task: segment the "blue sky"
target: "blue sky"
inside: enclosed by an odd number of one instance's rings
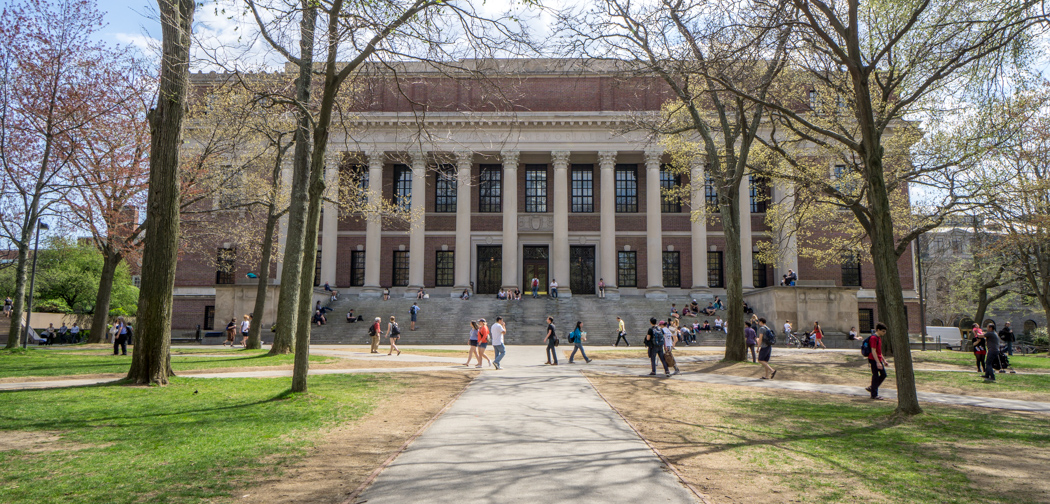
[[[159,23],[155,18],[156,2],[141,0],[98,0],[98,8],[105,13],[105,18],[108,24],[99,34],[100,38],[110,44],[142,43],[147,37],[160,39],[160,28]]]

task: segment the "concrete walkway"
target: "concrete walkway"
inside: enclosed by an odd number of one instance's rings
[[[541,347],[512,347],[504,361],[507,369],[482,373],[444,415],[399,456],[355,502],[372,504],[437,503],[534,503],[557,502],[648,503],[692,503],[698,499],[673,476],[645,443],[598,394],[580,372],[582,365],[545,366]]]

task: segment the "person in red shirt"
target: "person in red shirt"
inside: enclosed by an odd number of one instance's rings
[[[491,361],[486,354],[486,349],[490,340],[490,330],[484,318],[478,320],[479,327],[478,331],[477,364],[476,368],[482,368],[482,357],[486,361],[488,361],[491,367]]]
[[[887,331],[887,327],[882,323],[877,323],[875,333],[869,337],[870,352],[868,357],[872,375],[871,385],[865,389],[870,392],[872,400],[882,400],[883,398],[878,395],[878,389],[887,376],[885,369],[886,362],[883,355],[882,348],[882,339],[885,335]]]

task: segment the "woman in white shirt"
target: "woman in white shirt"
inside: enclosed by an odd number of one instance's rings
[[[242,337],[242,347],[246,348],[246,343],[248,338],[250,327],[250,320],[249,315],[245,314],[242,321],[240,325],[240,329]]]

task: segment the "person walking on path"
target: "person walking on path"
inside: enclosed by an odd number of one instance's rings
[[[986,338],[983,332],[977,324],[972,325],[973,341],[973,351],[978,372],[984,372],[984,367],[987,353]]]
[[[993,323],[988,323],[984,335],[986,340],[987,350],[986,360],[984,364],[984,376],[985,382],[995,382],[995,365],[999,364],[1000,348],[1001,344],[1000,339]]]
[[[573,365],[576,352],[579,351],[588,364],[592,361],[587,357],[583,347],[583,343],[586,339],[585,332],[582,331],[582,322],[577,321],[575,328],[569,335],[569,341],[574,344],[574,348],[569,357],[569,363]]]
[[[493,364],[486,354],[486,349],[490,340],[490,330],[484,318],[478,319],[478,332],[477,363],[476,368],[482,368],[482,358],[489,362],[490,367]]]
[[[822,343],[823,335],[822,330],[818,322],[814,321],[813,332],[815,339],[814,349],[816,349],[818,346],[824,349],[828,348]]]
[[[395,318],[395,316],[390,316],[387,331],[387,335],[390,345],[390,349],[387,356],[391,355],[396,350],[398,357],[401,353],[396,344],[400,337],[400,330]]]
[[[504,336],[506,331],[505,324],[502,317],[498,316],[491,328],[490,335],[495,354],[493,362],[493,366],[498,370],[502,369],[500,362],[505,355],[505,351]]]
[[[759,328],[758,334],[761,339],[761,346],[758,357],[758,361],[764,367],[764,374],[762,379],[773,379],[777,371],[771,367],[769,363],[771,358],[772,346],[775,341],[775,336],[772,330],[766,326],[766,320],[763,318],[758,318]],[[785,326],[786,330],[790,333],[790,323],[786,321]]]
[[[657,326],[657,320],[654,318],[650,318],[650,322],[651,326],[647,332],[644,341],[651,364],[651,371],[650,376],[656,376],[656,360],[658,356],[663,365],[665,376],[669,377],[670,375],[666,359],[663,353],[663,330]]]
[[[620,316],[616,317],[618,324],[618,332],[617,339],[614,346],[618,346],[621,338],[628,348],[630,345],[626,337],[625,326],[623,321]]]
[[[230,322],[226,325],[226,339],[223,344],[225,347],[228,343],[232,349],[235,344],[235,338],[236,322],[234,318],[231,318]]]
[[[413,307],[410,307],[411,325],[411,330],[415,332],[416,328],[417,316],[420,310],[420,308],[417,303],[413,303]]]
[[[671,319],[664,328],[664,347],[663,351],[666,363],[670,367],[674,369],[674,376],[680,373],[673,351],[675,345],[678,340],[679,328],[677,319]]]
[[[4,315],[9,318],[11,317],[13,303],[12,299],[8,296],[5,300],[4,305]]]
[[[242,321],[240,325],[240,329],[242,337],[242,347],[246,349],[246,344],[248,337],[250,328],[250,324],[249,315],[245,314]]]
[[[745,323],[746,327],[744,332],[745,334],[746,346],[747,350],[745,353],[745,360],[749,351],[753,363],[757,363],[756,352],[757,338],[757,334],[751,321]]]
[[[792,333],[793,328],[789,320],[785,320],[785,322],[783,328],[784,335],[785,341],[789,339]]]
[[[113,355],[118,355],[118,347],[119,347],[121,355],[127,355],[127,342],[129,329],[123,317],[118,317],[115,326],[115,338],[113,344]]]
[[[880,400],[884,399],[878,393],[879,386],[883,383],[887,376],[885,368],[886,362],[883,356],[882,347],[882,339],[885,335],[887,331],[887,327],[881,322],[876,324],[874,334],[868,337],[867,341],[868,345],[868,359],[872,374],[871,385],[865,389],[870,392],[872,400]]]
[[[546,320],[547,324],[546,335],[544,339],[546,346],[547,365],[558,365],[556,347],[558,343],[553,317],[548,316]]]
[[[598,297],[604,299],[605,297],[605,284],[603,278],[599,278],[598,289]]]
[[[464,365],[469,367],[472,359],[477,358],[478,332],[479,326],[477,322],[478,321],[470,320],[470,330],[468,342],[469,344],[469,350],[468,359]],[[478,358],[478,364],[482,363],[481,362],[480,358]]]
[[[378,350],[382,330],[381,327],[381,318],[376,316],[373,323],[368,330],[368,335],[370,339],[370,353],[374,354],[379,353]]]
[[[999,331],[999,336],[1004,344],[1007,355],[1013,356],[1013,345],[1015,341],[1015,336],[1011,327],[1011,324],[1008,320],[1004,325],[1003,329]]]

